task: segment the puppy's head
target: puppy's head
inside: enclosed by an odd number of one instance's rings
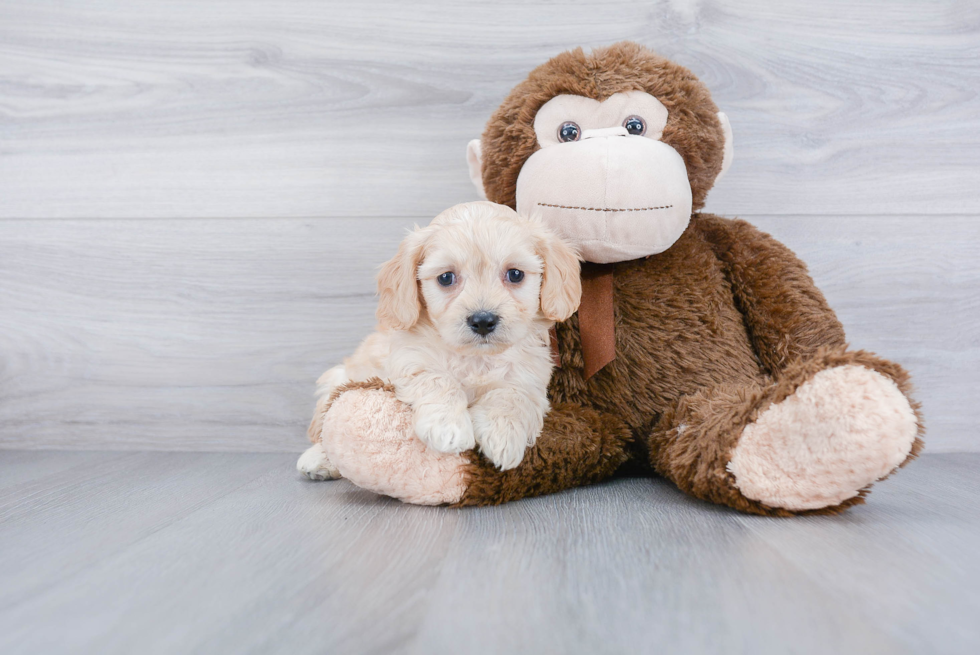
[[[449,345],[460,351],[500,352],[525,337],[535,321],[563,321],[577,310],[581,294],[578,258],[574,252],[537,220],[524,218],[508,207],[487,202],[475,202],[455,206],[438,215],[428,227],[415,229],[402,243],[395,257],[383,265],[378,277],[379,301],[377,316],[383,328],[405,330],[422,321],[429,321]]]

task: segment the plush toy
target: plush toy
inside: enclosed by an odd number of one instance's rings
[[[501,472],[475,451],[449,455],[426,449],[413,435],[410,409],[400,404],[382,381],[346,386],[314,419],[310,432],[342,475],[358,486],[414,503],[472,505],[500,503],[601,481],[626,468],[662,474],[691,496],[756,514],[834,513],[861,502],[871,486],[920,452],[923,427],[905,370],[868,352],[848,350],[840,323],[798,259],[786,247],[746,222],[700,213],[710,187],[732,160],[732,131],[705,88],[691,72],[634,43],[624,42],[586,54],[580,49],[561,54],[533,71],[505,100],[468,152],[472,178],[489,199],[541,217],[582,253],[583,298],[578,314],[558,325],[553,339],[559,362],[548,389],[552,406],[540,438],[517,468]]]

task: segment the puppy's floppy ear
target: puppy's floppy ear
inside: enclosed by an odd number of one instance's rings
[[[577,311],[580,303],[582,290],[578,255],[573,249],[553,233],[541,227],[539,237],[538,253],[544,261],[544,270],[540,293],[540,302],[542,314],[549,320],[564,321]]]
[[[473,139],[468,143],[467,150],[467,160],[470,176],[480,198],[486,201],[487,197],[484,188],[482,176],[482,149],[480,139]]]
[[[421,263],[427,232],[417,227],[402,241],[396,254],[392,259],[383,264],[377,276],[379,300],[376,315],[382,328],[392,330],[407,330],[414,326],[419,319],[421,308],[417,276],[418,265]]]

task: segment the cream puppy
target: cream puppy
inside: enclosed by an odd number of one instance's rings
[[[393,385],[397,398],[413,408],[416,435],[429,447],[444,452],[460,452],[479,446],[483,454],[501,469],[515,468],[541,431],[548,404],[546,393],[553,365],[548,330],[577,311],[581,293],[578,256],[537,220],[521,217],[511,209],[488,201],[459,204],[441,213],[425,228],[416,227],[403,241],[395,257],[383,265],[378,276],[378,331],[369,336],[343,364],[329,370],[318,380],[318,405],[309,433],[314,445],[300,457],[296,468],[314,480],[341,477],[329,462],[319,442],[323,411],[335,390],[348,382],[380,377]]]

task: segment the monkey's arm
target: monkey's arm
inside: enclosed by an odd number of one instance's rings
[[[415,434],[412,408],[397,399],[391,385],[375,377],[365,382],[352,382],[340,388],[336,397],[322,409],[322,444],[325,455],[341,475],[362,488],[417,505],[492,505],[596,482],[611,476],[629,456],[626,450],[633,436],[624,423],[616,417],[572,404],[556,404],[545,418],[543,431],[518,467],[502,472],[475,450],[460,454],[439,452],[427,447]]]
[[[322,443],[326,455],[342,476],[362,488],[416,504],[489,505],[552,492],[599,481],[610,476],[628,457],[626,449],[633,435],[619,418],[576,405],[556,404],[545,418],[544,428],[535,445],[529,449],[520,465],[508,471],[501,471],[474,450],[460,454],[439,452],[425,446],[414,432],[411,408],[396,399],[392,386],[376,380],[346,385],[332,403],[324,409]]]
[[[835,513],[861,501],[870,486],[919,453],[923,428],[917,402],[911,399],[909,377],[900,366],[869,353],[847,351],[842,327],[801,263],[786,247],[744,222],[699,215],[694,224],[725,264],[736,305],[745,317],[748,334],[758,358],[774,379],[707,387],[680,399],[676,406],[664,414],[648,439],[655,469],[694,496],[752,513],[779,515],[807,512]]]
[[[793,362],[810,358],[822,349],[844,349],[846,345],[843,327],[810,277],[806,267],[788,247],[744,221],[725,219],[710,215],[698,215],[696,225],[725,265],[736,305],[745,317],[750,339],[756,353],[769,374],[776,378]]]
[[[631,439],[630,429],[618,418],[592,409],[568,403],[555,404],[545,418],[543,429],[534,446],[528,449],[521,463],[515,468],[501,472],[487,459],[476,451],[464,453],[467,463],[464,470],[466,488],[456,506],[499,504],[522,498],[553,493],[574,487],[595,483],[611,476],[628,458],[627,446]]]

